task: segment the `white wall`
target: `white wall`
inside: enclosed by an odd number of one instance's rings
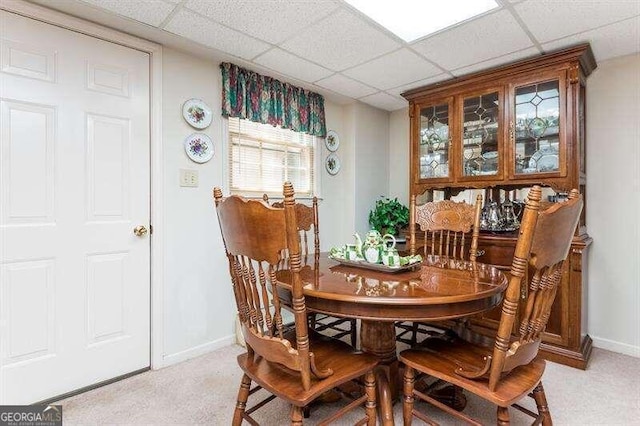
[[[211,194],[212,187],[226,185],[224,174],[225,145],[221,107],[221,79],[217,61],[201,59],[183,52],[165,48],[163,52],[163,76],[164,234],[165,253],[164,258],[164,365],[175,363],[231,343],[234,339],[235,308],[226,259]],[[345,107],[327,101],[325,105],[327,128],[339,132],[340,146],[337,152],[343,166],[336,176],[329,175],[324,168],[324,160],[329,153],[321,142],[319,149],[319,173],[322,199],[319,206],[321,241],[323,250],[352,241],[354,230],[366,231],[369,210],[378,196],[387,192],[388,113],[362,104],[355,104]],[[188,98],[202,98],[214,111],[212,125],[203,131],[213,139],[215,148],[214,158],[205,164],[197,164],[190,161],[184,152],[183,139],[195,131],[181,117],[181,106]],[[181,168],[197,170],[199,174],[199,188],[184,188],[179,186],[179,172]]]
[[[320,159],[318,173],[321,184],[321,194],[322,199],[319,204],[319,222],[321,250],[326,251],[332,247],[344,244],[350,240],[354,229],[354,209],[355,205],[354,178],[354,171],[355,147],[353,135],[353,117],[350,108],[338,105],[325,101],[325,110],[327,129],[337,131],[341,144],[336,152],[342,167],[337,175],[329,175],[325,168],[324,162],[329,152],[322,142],[319,151]]]
[[[588,80],[587,89],[587,230],[594,240],[589,253],[587,293],[588,297],[587,312],[588,317],[587,332],[592,338],[595,346],[640,357],[640,236],[639,232],[640,210],[640,55],[632,55],[600,63]],[[408,188],[409,174],[393,173],[394,169],[408,168],[409,121],[407,109],[390,114],[390,144],[391,148],[390,162],[403,162],[403,166],[391,164],[389,190],[394,196],[407,197],[402,188]],[[406,144],[406,151],[400,146],[402,142]]]
[[[640,55],[636,54],[602,62],[588,80],[587,91],[587,229],[594,241],[589,253],[588,316],[588,331],[596,346],[640,357],[640,235],[639,231],[640,211]]]
[[[355,158],[354,166],[355,187],[354,230],[362,235],[370,229],[368,218],[369,211],[374,207],[376,200],[383,196],[388,196],[389,190],[388,172],[389,168],[389,148],[388,144],[389,136],[389,113],[361,103],[357,103],[351,106],[354,111],[354,124]]]
[[[389,198],[396,198],[408,207],[409,203],[409,184],[410,180],[409,159],[409,149],[410,129],[408,108],[404,108],[390,113],[389,118]]]
[[[338,132],[340,139],[340,146],[337,152],[341,162],[341,171],[335,176],[329,175],[324,168],[324,160],[329,153],[323,145],[321,150],[322,162],[321,168],[322,200],[320,204],[320,224],[321,248],[324,250],[353,241],[353,233],[358,232],[362,235],[369,230],[368,215],[380,195],[388,195],[389,187],[388,173],[389,165],[388,157],[389,113],[361,103],[340,106],[327,101],[325,106],[327,127]]]
[[[234,332],[233,321],[235,310],[227,263],[212,199],[212,187],[223,186],[222,119],[220,115],[220,72],[217,63],[200,59],[165,47],[163,51],[163,92],[164,224],[165,263],[164,268],[164,364],[174,363],[230,343]],[[215,150],[214,157],[208,163],[198,164],[190,161],[184,151],[183,142],[186,137],[197,130],[188,125],[182,117],[181,107],[186,100],[194,97],[202,99],[213,109],[213,123],[203,131],[213,139]],[[199,188],[179,187],[179,172],[181,168],[197,170],[199,174]]]

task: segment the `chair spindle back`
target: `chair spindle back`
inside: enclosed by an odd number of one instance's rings
[[[489,388],[494,391],[502,373],[510,371],[517,366],[527,364],[537,356],[542,333],[546,327],[561,278],[564,266],[583,205],[583,199],[575,188],[570,192],[568,201],[556,204],[544,211],[540,211],[541,189],[535,185],[528,195],[510,273],[511,277],[503,302],[502,313],[494,347],[489,378]],[[511,335],[521,292],[521,282],[527,269],[534,270],[528,288],[528,292],[524,311],[521,316],[521,322],[515,341]]]
[[[416,226],[419,226],[420,230],[424,232],[424,238],[422,242],[424,256],[431,255],[447,256],[459,259],[476,261],[477,253],[482,195],[477,195],[476,203],[472,205],[465,202],[456,202],[449,200],[434,202],[428,202],[416,207],[416,196],[412,195],[410,201],[410,248],[411,254],[416,254]]]
[[[318,205],[318,201],[317,197],[313,197],[311,206],[302,203],[296,202],[295,209],[297,219],[298,235],[301,248],[301,255],[304,260],[305,266],[308,262],[308,258],[311,251],[309,238],[312,231],[313,233],[313,251],[315,259],[318,260],[320,251]],[[273,202],[272,207],[283,207],[283,201]],[[268,203],[268,198],[265,193],[262,199]]]
[[[250,355],[259,355],[270,361],[284,365],[292,370],[300,372],[303,389],[310,389],[312,372],[320,378],[327,377],[328,373],[316,370],[309,347],[306,309],[300,277],[300,248],[293,187],[287,181],[284,185],[284,199],[282,208],[272,207],[259,200],[248,200],[238,196],[223,198],[220,188],[213,189],[217,213],[228,259],[233,288],[243,333]],[[295,347],[285,338],[280,299],[276,296],[276,272],[283,264],[282,253],[288,253],[286,262],[291,278],[292,307],[294,312],[296,343]]]

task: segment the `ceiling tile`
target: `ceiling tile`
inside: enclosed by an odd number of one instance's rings
[[[90,4],[153,26],[159,26],[176,6],[161,0],[80,0],[86,3]]]
[[[635,16],[640,15],[640,2],[636,0],[567,0],[563,1],[553,0],[537,0],[522,3],[515,6],[516,11],[532,34],[542,43],[571,35]]]
[[[379,30],[374,28],[359,17],[348,11],[341,9],[321,22],[303,30],[298,35],[283,43],[281,47],[309,60],[323,65],[330,69],[338,71],[348,68],[366,61],[398,48],[400,44]]]
[[[533,47],[509,54],[496,58],[481,62],[465,67],[464,67],[451,71],[456,77],[475,72],[510,63],[522,59],[534,56],[539,55],[540,51],[536,48]]]
[[[566,47],[583,42],[590,42],[597,62],[615,57],[640,52],[640,17],[636,17],[590,31],[541,45],[545,51],[550,51]]]
[[[408,49],[402,49],[383,56],[379,58],[343,72],[343,74],[380,89],[386,89],[395,87],[408,81],[413,81],[441,73],[441,70],[423,58]]]
[[[358,98],[369,95],[376,92],[377,90],[340,74],[334,74],[334,75],[316,82],[317,85],[333,91],[337,93],[355,98]]]
[[[405,43],[339,0],[30,0],[72,14],[74,9],[65,9],[61,5],[74,2],[83,17],[177,49],[191,50],[194,54],[209,55],[215,60],[232,60],[242,66],[321,93],[330,101],[342,104],[359,98],[380,108],[393,109],[405,91],[507,63],[582,42],[590,42],[598,61],[640,52],[640,0],[498,0],[501,8],[410,44]],[[165,33],[154,27],[168,21]]]
[[[363,102],[383,110],[392,111],[403,108],[407,107],[408,102],[402,98],[396,97],[383,92],[379,92],[372,95],[367,96],[359,99],[359,101]]]
[[[502,10],[476,19],[437,34],[429,38],[415,43],[413,47],[428,58],[448,70],[459,68],[517,51],[533,46],[532,41],[508,11]]]
[[[259,56],[253,61],[259,64],[265,66],[278,72],[304,81],[311,82],[327,77],[334,72],[307,61],[278,48],[274,48]]]
[[[204,18],[182,8],[169,22],[164,29],[178,35],[188,38],[205,45],[242,58],[250,59],[267,50],[271,46],[267,44]]]
[[[442,73],[435,76],[420,80],[416,81],[386,90],[389,94],[400,96],[404,92],[416,88],[433,84],[437,82],[444,81],[453,77],[447,73]]]
[[[303,30],[325,16],[338,7],[333,1],[327,0],[305,1],[279,0],[260,1],[250,0],[189,0],[186,4],[187,8],[191,9],[225,25],[271,43],[277,44],[289,37]]]

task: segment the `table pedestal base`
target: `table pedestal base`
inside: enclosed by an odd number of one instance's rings
[[[394,425],[393,412],[393,403],[399,396],[400,383],[399,381],[400,377],[396,352],[395,329],[394,322],[389,322],[361,320],[361,347],[363,351],[370,353],[376,356],[380,359],[380,365],[376,367],[377,397],[381,424],[385,426]]]
[[[385,426],[394,425],[393,404],[399,400],[402,387],[402,377],[397,356],[395,322],[361,320],[361,347],[363,351],[374,355],[379,358],[380,362],[375,371],[376,375],[377,401],[381,424]],[[461,388],[455,386],[435,387],[431,389],[425,383],[419,382],[416,389],[427,391],[433,397],[459,411],[463,410],[466,405],[466,399]]]

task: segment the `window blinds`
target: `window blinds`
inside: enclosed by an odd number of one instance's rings
[[[310,135],[238,118],[228,118],[229,133],[228,168],[230,188],[231,193],[241,193],[248,196],[261,196],[265,193],[274,197],[282,197],[282,186],[285,181],[290,181],[294,186],[296,197],[309,197],[314,195],[314,159],[315,137]]]

